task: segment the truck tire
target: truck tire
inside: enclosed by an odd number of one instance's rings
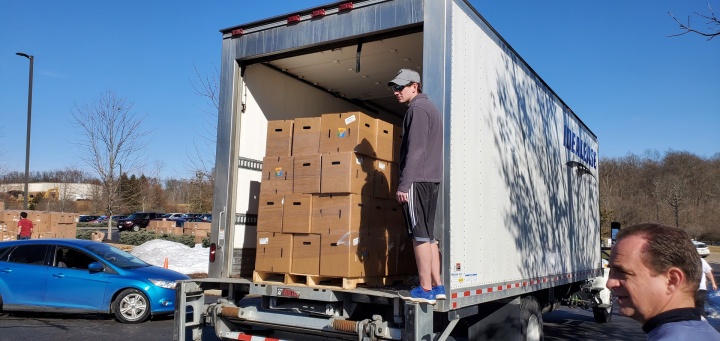
[[[609,303],[606,307],[598,306],[594,306],[592,309],[595,321],[598,323],[606,323],[611,322],[613,305],[612,300],[612,293],[610,296]]]
[[[539,304],[536,298],[532,296],[527,296],[522,299],[520,310],[522,331],[522,340],[527,341],[540,341],[544,339],[543,330],[543,326],[542,313],[540,309]]]
[[[134,226],[133,224],[132,231],[137,232],[141,231],[140,230],[140,226],[136,224]]]

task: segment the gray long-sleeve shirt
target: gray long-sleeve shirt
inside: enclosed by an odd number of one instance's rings
[[[403,121],[403,135],[400,154],[399,182],[398,191],[408,192],[413,182],[430,182],[437,183],[441,182],[443,170],[443,140],[442,117],[436,107],[431,103],[426,95],[422,93],[413,98],[410,102]]]

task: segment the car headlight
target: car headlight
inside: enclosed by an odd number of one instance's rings
[[[170,289],[174,290],[176,286],[176,282],[174,281],[163,280],[155,279],[149,279],[150,282],[159,287]]]

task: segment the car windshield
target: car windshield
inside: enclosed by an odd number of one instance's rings
[[[706,244],[702,243],[696,243],[696,247],[699,248],[705,248],[706,246]]]
[[[87,249],[93,252],[104,259],[106,261],[122,269],[130,269],[150,266],[149,264],[134,256],[115,247],[106,244],[98,243],[87,247]]]
[[[142,219],[143,217],[143,215],[141,214],[134,213],[130,215],[125,219]]]

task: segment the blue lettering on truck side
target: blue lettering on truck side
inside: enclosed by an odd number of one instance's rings
[[[563,144],[565,148],[569,150],[576,155],[583,161],[594,169],[598,168],[597,167],[597,152],[591,146],[591,145],[581,138],[581,136],[573,131],[566,125],[564,127],[564,135]]]

